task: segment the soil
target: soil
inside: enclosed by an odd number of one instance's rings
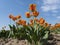
[[[0,38],[0,45],[29,45],[27,41],[28,40],[21,40],[9,38],[10,39],[4,39]],[[60,34],[56,35],[58,34],[53,34],[54,39],[53,37],[53,39],[49,39],[47,45],[60,45]]]

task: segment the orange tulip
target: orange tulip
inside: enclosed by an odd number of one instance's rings
[[[22,25],[25,26],[26,26],[26,21],[25,20],[21,20]]]
[[[15,22],[19,25],[22,23],[19,22]]]
[[[18,19],[15,17],[12,18],[13,22],[14,21]]]
[[[36,17],[39,15],[39,12],[35,11],[31,13],[33,14],[32,15]]]
[[[55,30],[57,28],[55,26],[51,26],[50,29],[51,30]]]
[[[48,27],[50,25],[47,23],[45,23],[45,27]]]
[[[26,21],[24,20],[18,20],[18,22],[15,22],[19,25],[27,26],[26,25]]]
[[[18,19],[22,17],[19,15],[15,17]]]
[[[31,14],[30,16],[30,12],[26,12],[26,14],[25,14],[27,18],[30,18]]]
[[[22,19],[18,20],[20,22],[23,20],[20,20]]]
[[[59,28],[60,27],[60,23],[56,24],[55,23],[55,27]]]
[[[11,13],[9,16],[10,19],[14,17]]]
[[[19,24],[22,25],[22,20],[18,20]]]
[[[42,18],[40,18],[39,22],[41,23],[39,24],[44,24],[45,22],[46,21]]]
[[[29,8],[31,11],[35,11],[36,9],[36,4],[30,4]]]

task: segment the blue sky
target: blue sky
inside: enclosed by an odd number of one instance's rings
[[[59,23],[60,23],[60,0],[0,0],[0,30],[3,26],[7,26],[6,30],[7,28],[8,30],[8,24],[10,24],[10,22],[11,22],[12,25],[13,23],[13,21],[11,21],[10,21],[9,17],[8,18],[9,14],[13,14],[15,16],[20,14],[22,17],[22,19],[28,20],[30,20],[25,17],[25,12],[29,11],[28,7],[29,9],[29,4],[33,4],[31,3],[37,4],[37,10],[38,10],[40,14],[39,14],[38,18],[43,17],[47,22],[52,24]]]

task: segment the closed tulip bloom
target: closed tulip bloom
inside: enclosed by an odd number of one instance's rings
[[[55,26],[60,26],[60,24],[56,24]]]
[[[10,19],[14,17],[11,13],[9,16]]]
[[[49,29],[51,30],[55,30],[56,28],[57,27],[53,26]]]
[[[21,20],[22,25],[25,26],[26,26],[26,21],[25,20]]]
[[[24,20],[18,20],[18,22],[16,22],[17,24],[25,26],[23,25],[26,25],[26,21]]]
[[[47,23],[45,23],[45,27],[48,27],[50,25]]]
[[[27,18],[30,18],[31,14],[30,16],[30,12],[26,12],[25,14]]]
[[[45,22],[46,21],[42,18],[40,18],[39,22],[41,23],[39,24],[44,24]]]
[[[35,11],[36,9],[36,4],[30,4],[29,8],[31,11]]]
[[[35,11],[31,13],[33,14],[32,15],[35,17],[37,17],[39,14],[39,12]]]
[[[14,21],[18,19],[15,17],[12,18],[13,22]]]
[[[22,25],[22,20],[18,20],[19,24]]]
[[[22,19],[18,20],[20,22],[23,20],[20,20]]]
[[[19,22],[15,22],[19,25],[21,25],[21,23]]]
[[[19,15],[15,17],[18,19],[22,17]]]
[[[59,28],[60,27],[60,23],[56,24],[55,23],[55,27]]]

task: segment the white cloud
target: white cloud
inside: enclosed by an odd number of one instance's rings
[[[43,6],[41,7],[43,11],[47,11],[50,10],[49,6]]]
[[[55,17],[59,19],[60,19],[60,16]]]
[[[51,11],[54,13],[58,13],[58,11],[56,10]]]
[[[49,11],[56,12],[58,8],[59,10],[60,8],[60,0],[43,0],[43,5],[41,7],[42,11],[46,11],[44,12]]]
[[[57,14],[52,14],[52,16],[57,17]]]
[[[60,2],[59,3],[60,0],[43,0],[43,3],[46,4],[59,4]]]

